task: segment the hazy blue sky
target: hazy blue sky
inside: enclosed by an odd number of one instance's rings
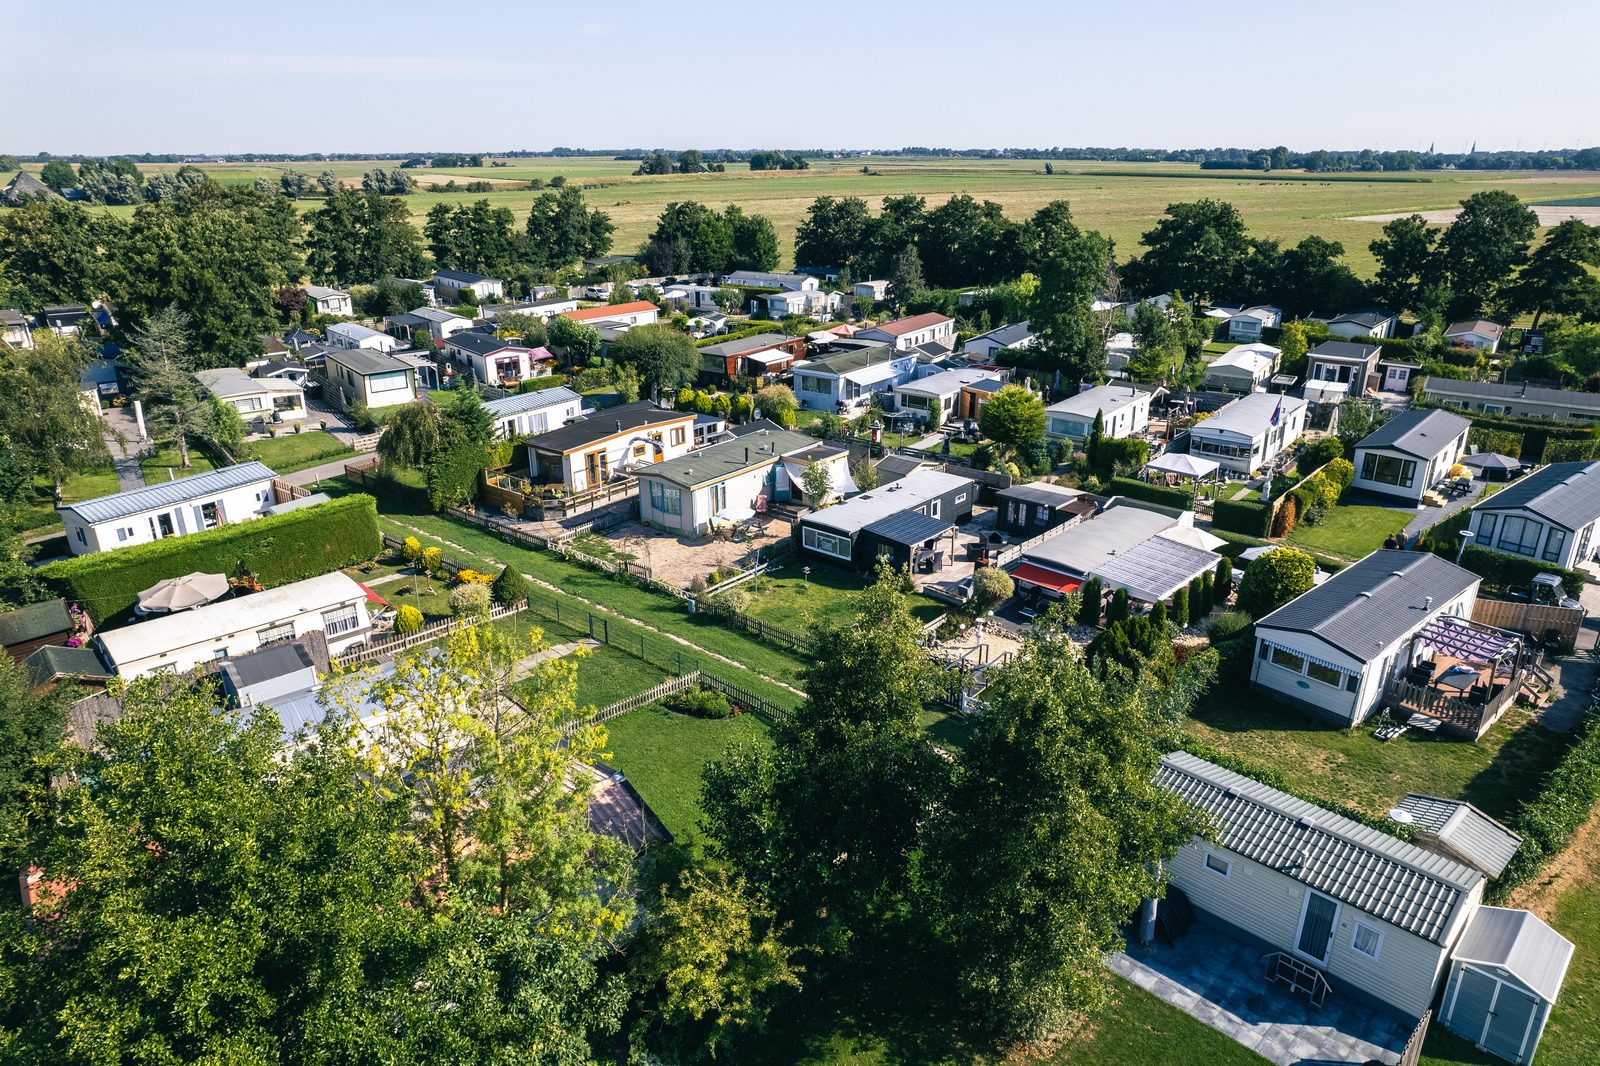
[[[1600,144],[1600,0],[1386,0],[1182,3],[1165,0],[898,0],[857,2],[517,3],[507,0],[274,0],[153,0],[5,0],[0,35],[9,102],[0,117],[0,150],[21,153],[483,150],[550,147],[1259,146],[1440,149],[1561,147]]]

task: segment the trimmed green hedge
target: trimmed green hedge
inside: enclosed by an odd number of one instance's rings
[[[1219,500],[1213,504],[1213,526],[1218,530],[1232,532],[1254,537],[1264,537],[1268,535],[1271,509],[1257,499]]]
[[[1585,718],[1559,764],[1545,776],[1538,790],[1517,809],[1508,822],[1523,838],[1522,844],[1490,892],[1495,900],[1503,900],[1513,888],[1537,873],[1547,861],[1561,851],[1579,827],[1585,823],[1600,794],[1600,720],[1592,715]]]
[[[1105,490],[1108,496],[1123,496],[1181,510],[1190,510],[1193,506],[1193,495],[1190,491],[1153,484],[1126,477],[1113,477]]]
[[[1552,574],[1558,576],[1567,595],[1575,599],[1579,597],[1586,581],[1586,575],[1580,571],[1566,569],[1556,565],[1489,549],[1474,544],[1467,547],[1462,554],[1461,565],[1484,579],[1488,583],[1503,588],[1528,587],[1538,574]]]
[[[132,610],[138,593],[161,581],[195,572],[236,574],[245,568],[267,588],[324,574],[373,557],[381,550],[375,501],[370,495],[356,494],[295,511],[150,543],[53,562],[38,571],[59,594],[80,604],[97,624]]]

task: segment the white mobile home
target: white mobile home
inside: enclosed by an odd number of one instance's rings
[[[1262,340],[1264,330],[1280,328],[1282,323],[1282,310],[1265,304],[1241,309],[1226,320],[1229,340],[1245,342],[1256,342]]]
[[[367,349],[350,349],[328,351],[324,368],[327,379],[336,394],[332,398],[347,408],[355,402],[362,402],[373,408],[396,406],[412,402],[416,397],[416,369],[391,355]]]
[[[857,339],[889,344],[899,351],[910,351],[926,344],[938,344],[953,346],[955,339],[955,325],[953,319],[934,311],[900,319],[859,330],[856,334]]]
[[[968,339],[961,350],[970,363],[990,359],[997,351],[1032,347],[1037,342],[1028,321],[1024,320],[1005,325]]]
[[[829,472],[831,497],[853,490],[846,449],[824,446],[808,435],[792,431],[762,429],[644,469],[639,474],[640,517],[644,524],[693,536],[703,534],[718,522],[734,523],[748,520],[772,502],[803,498],[803,475],[809,463],[816,462]]]
[[[1328,332],[1331,337],[1352,338],[1370,337],[1384,339],[1393,337],[1396,323],[1396,316],[1388,311],[1369,309],[1343,313],[1328,320]]]
[[[1204,382],[1206,388],[1242,393],[1249,393],[1261,388],[1278,369],[1281,353],[1280,349],[1261,343],[1249,343],[1236,346],[1209,364],[1205,369]]]
[[[354,314],[350,293],[334,288],[316,285],[307,285],[304,290],[308,302],[317,314],[348,317]]]
[[[522,346],[489,334],[474,332],[461,332],[453,335],[444,342],[443,352],[446,358],[470,370],[473,379],[495,387],[514,388],[523,380],[546,375],[550,372],[546,362],[554,357],[547,349]]]
[[[459,300],[461,293],[470,291],[480,303],[490,299],[502,299],[504,295],[504,280],[468,272],[447,269],[437,271],[431,285],[438,300]]]
[[[1465,418],[1439,409],[1415,409],[1402,412],[1360,441],[1355,447],[1353,461],[1355,472],[1352,487],[1374,494],[1391,497],[1414,507],[1420,502],[1423,495],[1439,484],[1465,453],[1467,436],[1472,424]]]
[[[1479,319],[1463,321],[1450,324],[1444,331],[1445,340],[1454,347],[1475,348],[1492,354],[1497,351],[1504,329],[1502,325],[1486,320]]]
[[[1470,528],[1476,546],[1570,568],[1593,557],[1597,548],[1596,525],[1600,520],[1600,462],[1567,462],[1550,464],[1526,476],[1478,504],[1473,510]]]
[[[891,393],[894,387],[911,379],[917,365],[916,353],[899,351],[886,344],[873,347],[858,348],[800,362],[794,365],[794,393],[804,407],[843,414],[866,406],[874,394]]]
[[[1091,434],[1097,414],[1102,420],[1104,437],[1123,438],[1143,433],[1148,426],[1152,393],[1122,385],[1100,385],[1048,406],[1046,410],[1046,432],[1049,437],[1081,442]]]
[[[326,332],[327,343],[334,348],[351,350],[360,349],[382,352],[390,352],[401,346],[393,336],[356,323],[335,323],[328,326]]]
[[[1193,454],[1217,461],[1224,468],[1240,474],[1250,474],[1277,459],[1303,432],[1306,413],[1306,401],[1294,397],[1261,393],[1254,393],[1232,402],[1192,428],[1190,449]]]
[[[227,367],[197,371],[194,377],[218,399],[236,410],[245,421],[298,421],[307,415],[303,386],[289,377],[253,377],[238,368]]]
[[[582,396],[563,386],[517,394],[483,403],[495,423],[497,435],[505,439],[541,434],[580,418],[582,414]]]
[[[1348,726],[1357,726],[1384,702],[1389,681],[1405,674],[1424,652],[1418,637],[1441,619],[1470,620],[1481,578],[1432,553],[1379,550],[1257,621],[1251,684],[1274,697],[1333,718]]]
[[[970,386],[986,382],[1004,382],[993,371],[974,370],[949,370],[920,377],[895,386],[894,390],[896,409],[910,412],[917,422],[927,422],[935,409],[939,410],[941,425],[960,413],[960,401],[963,391]]]
[[[1482,413],[1593,422],[1600,421],[1600,394],[1494,382],[1474,381],[1428,377],[1423,379],[1422,394],[1428,400]]]
[[[601,411],[577,422],[554,428],[528,439],[529,477],[538,484],[560,484],[574,494],[635,473],[651,464],[677,458],[693,449],[696,413],[662,409],[646,400]]]
[[[204,662],[249,652],[263,645],[303,636],[316,629],[324,633],[330,653],[337,653],[366,639],[371,631],[367,591],[346,575],[338,571],[253,594],[226,599],[184,612],[162,616],[122,628],[102,631],[95,638],[119,677],[132,678],[163,671],[183,673]]]
[[[1182,890],[1199,917],[1264,948],[1274,966],[1280,957],[1312,968],[1335,990],[1413,1020],[1428,1011],[1453,949],[1482,903],[1484,874],[1181,751],[1162,756],[1154,782],[1206,814],[1214,832],[1210,840],[1197,837],[1163,865],[1173,885]]]
[[[273,486],[274,472],[261,463],[253,461],[60,507],[70,551],[76,556],[183,535],[259,517],[276,503]]]

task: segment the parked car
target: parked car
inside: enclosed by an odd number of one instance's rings
[[[613,286],[610,282],[587,286],[583,291],[583,298],[594,300],[607,300],[612,296]]]

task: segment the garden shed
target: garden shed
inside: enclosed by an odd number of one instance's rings
[[[1532,1061],[1550,1010],[1559,993],[1574,949],[1572,944],[1530,911],[1485,906],[1478,909],[1453,954],[1450,973],[1440,1012],[1441,1022],[1482,1049],[1516,1064]]]

